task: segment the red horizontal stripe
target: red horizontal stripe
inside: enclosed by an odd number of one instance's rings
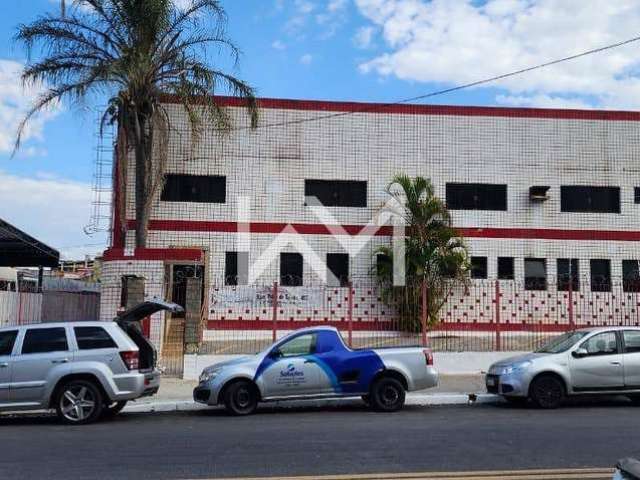
[[[341,113],[343,112],[385,114],[425,115],[473,116],[492,117],[527,118],[582,120],[640,121],[640,112],[628,111],[599,110],[557,109],[473,106],[425,105],[390,103],[372,103],[308,100],[261,98],[257,100],[261,109],[278,109]],[[219,96],[215,98],[218,105],[232,107],[241,107],[246,105],[246,101],[236,97]],[[161,100],[166,103],[182,103],[177,96],[166,95]],[[194,103],[205,103],[201,100]]]
[[[269,320],[209,320],[207,324],[208,330],[231,331],[241,330],[256,331],[271,331],[273,327],[273,321]],[[571,328],[569,324],[543,323],[527,323],[499,323],[499,330],[504,333],[515,332],[548,333],[565,332]],[[452,322],[450,323],[441,323],[430,328],[429,332],[496,332],[498,324],[492,323]],[[331,326],[345,332],[349,330],[349,323],[345,321],[324,321],[299,319],[301,320],[277,320],[277,330],[292,330],[314,326]],[[353,321],[352,326],[352,331],[373,332],[391,332],[395,331],[391,322],[381,321]],[[579,324],[574,328],[581,328],[591,326]],[[607,324],[598,324],[598,326],[608,326]],[[638,326],[638,322],[629,325]],[[618,326],[610,322],[610,326]]]
[[[203,258],[203,254],[202,250],[196,249],[161,249],[139,248],[135,249],[133,257],[125,255],[124,249],[114,248],[104,251],[103,259],[106,261],[129,260],[168,260],[189,261],[200,262]]]
[[[470,228],[466,227],[457,229],[463,237],[472,238],[521,239],[568,240],[629,241],[640,241],[640,231],[608,230],[579,230],[528,228]],[[212,221],[171,220],[151,220],[149,230],[160,231],[206,232],[232,233],[238,231],[238,222]],[[252,233],[280,234],[289,226],[299,234],[308,235],[331,235],[335,226],[318,224],[251,222],[248,230]],[[358,225],[340,225],[346,235],[357,235],[363,231],[365,227]],[[383,226],[373,234],[377,236],[392,236],[392,226]],[[135,220],[128,220],[128,228],[134,230],[136,224]]]

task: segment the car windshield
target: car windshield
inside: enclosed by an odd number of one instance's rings
[[[553,339],[536,351],[536,353],[549,353],[554,354],[563,352],[567,350],[577,343],[581,339],[586,336],[589,332],[583,331],[576,331],[574,332],[568,332],[560,336]]]

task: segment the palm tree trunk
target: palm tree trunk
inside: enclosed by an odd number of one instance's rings
[[[144,116],[134,113],[135,121],[135,158],[136,162],[135,171],[135,201],[136,223],[136,232],[135,239],[136,248],[146,248],[147,244],[148,222],[149,222],[150,210],[147,206],[148,196],[148,190],[147,186],[148,180],[147,161],[146,134],[145,136],[146,126]]]

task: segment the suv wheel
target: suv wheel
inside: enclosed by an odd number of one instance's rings
[[[392,412],[400,410],[403,406],[405,401],[405,391],[403,385],[396,379],[388,377],[384,377],[375,381],[371,388],[370,401],[375,410],[385,412]]]
[[[535,405],[544,409],[554,409],[560,407],[565,395],[565,388],[563,382],[555,376],[548,375],[544,375],[534,379],[530,387],[530,396]]]
[[[78,425],[91,423],[99,418],[103,408],[103,399],[100,391],[93,382],[82,380],[74,380],[67,383],[60,388],[56,400],[56,411],[59,419],[65,423]]]
[[[127,404],[127,401],[119,401],[121,402],[116,402],[109,404],[105,404],[103,410],[102,415],[106,417],[111,417],[115,416],[122,411]]]
[[[254,413],[257,407],[258,401],[258,397],[255,386],[251,382],[242,380],[234,383],[225,389],[223,399],[226,408],[228,412],[234,415],[248,415]]]

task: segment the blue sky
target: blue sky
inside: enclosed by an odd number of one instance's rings
[[[229,16],[228,32],[243,52],[237,74],[254,86],[260,96],[291,98],[372,101],[395,101],[449,86],[511,71],[635,36],[640,22],[640,7],[637,0],[586,0],[579,2],[553,0],[221,0]],[[16,26],[58,6],[55,0],[3,1],[0,35],[0,216],[62,250],[66,257],[99,252],[106,236],[87,237],[81,228],[89,222],[91,191],[95,154],[95,111],[90,108],[71,110],[65,105],[36,122],[22,151],[14,158],[10,158],[10,144],[17,120],[38,91],[21,92],[15,76],[26,60],[24,51],[12,41]],[[640,106],[640,84],[636,76],[640,63],[640,43],[492,85],[430,99],[429,103],[558,107],[635,109]]]

